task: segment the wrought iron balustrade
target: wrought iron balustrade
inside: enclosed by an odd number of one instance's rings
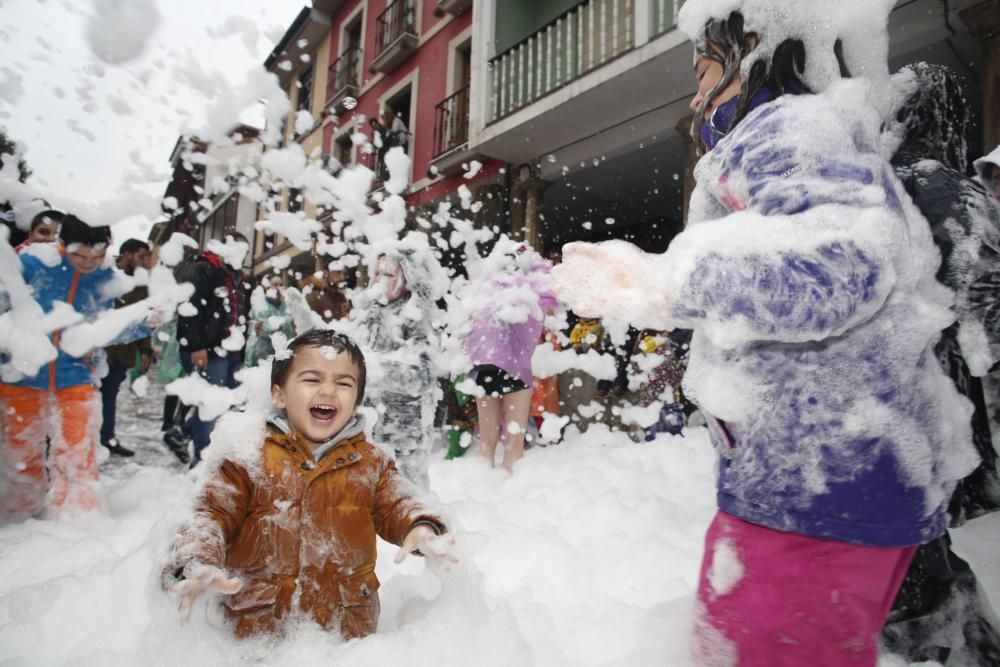
[[[433,157],[436,158],[450,151],[467,143],[469,126],[469,100],[470,86],[466,85],[437,104],[435,108],[434,135],[434,150]]]

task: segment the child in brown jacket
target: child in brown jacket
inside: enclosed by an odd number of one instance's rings
[[[292,340],[285,358],[276,357],[271,370],[272,399],[284,416],[269,421],[267,437],[254,464],[226,459],[208,480],[196,505],[194,515],[175,540],[163,575],[164,587],[179,596],[180,614],[186,619],[193,601],[204,592],[221,592],[225,615],[233,622],[235,635],[242,637],[264,633],[281,633],[291,616],[309,617],[325,629],[339,631],[346,640],[375,632],[379,616],[378,581],[375,575],[376,535],[401,547],[396,563],[412,552],[455,561],[448,551],[454,540],[437,537],[447,531],[443,520],[415,499],[416,489],[398,472],[391,456],[366,441],[363,417],[355,412],[364,396],[366,368],[362,353],[349,338],[328,330],[312,330]]]

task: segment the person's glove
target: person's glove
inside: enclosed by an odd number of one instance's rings
[[[428,524],[418,524],[409,531],[404,539],[402,544],[394,559],[394,563],[401,563],[409,554],[421,554],[430,559],[438,560],[444,563],[459,564],[459,559],[454,553],[455,539],[448,535],[438,535]]]
[[[171,319],[172,313],[168,309],[162,308],[153,308],[147,316],[145,320],[145,323],[149,328],[154,329],[162,326]]]
[[[185,578],[169,588],[169,592],[177,594],[179,598],[178,611],[181,622],[187,621],[189,617],[191,608],[196,599],[206,592],[215,592],[232,595],[240,591],[244,583],[237,577],[229,577],[224,570],[217,567],[200,563],[190,563],[184,569]]]

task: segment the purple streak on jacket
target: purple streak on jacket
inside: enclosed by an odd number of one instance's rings
[[[712,432],[720,451],[718,503],[723,510],[757,524],[818,537],[879,546],[899,546],[925,542],[944,532],[945,506],[956,481],[975,465],[968,434],[967,408],[934,361],[931,346],[950,319],[947,296],[933,280],[935,250],[925,223],[906,212],[897,194],[898,183],[877,151],[878,119],[830,103],[836,96],[785,96],[753,111],[697,165],[690,226],[672,242],[664,260],[677,324],[695,329],[685,390],[708,412],[723,420],[736,445],[729,448]]]
[[[472,316],[472,327],[463,340],[463,348],[473,365],[491,364],[498,367],[530,386],[533,379],[531,359],[540,338],[546,312],[558,305],[553,293],[548,263],[540,263],[528,274],[512,271],[500,271],[490,275],[476,294],[479,301]]]

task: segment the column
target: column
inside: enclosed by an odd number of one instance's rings
[[[694,167],[697,162],[698,157],[695,144],[691,137],[691,128],[693,120],[693,116],[687,116],[679,121],[675,127],[676,130],[683,139],[686,153],[683,180],[683,222],[686,227],[690,200],[695,184],[695,180],[693,174]]]

